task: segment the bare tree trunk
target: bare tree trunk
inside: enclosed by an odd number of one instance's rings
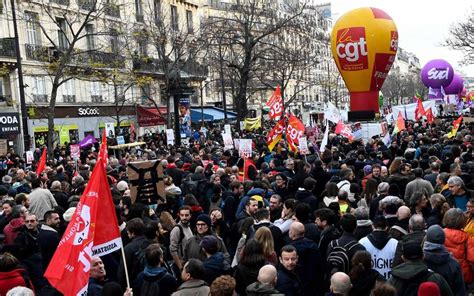
[[[57,97],[57,93],[59,86],[59,79],[60,75],[56,75],[53,80],[52,87],[51,96],[48,109],[48,129],[47,138],[48,158],[53,160],[54,156],[54,144],[55,130],[54,126],[55,110],[55,106]]]

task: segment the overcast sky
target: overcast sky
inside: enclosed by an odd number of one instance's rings
[[[397,25],[399,36],[399,46],[405,50],[414,53],[420,59],[421,67],[429,60],[437,58],[442,58],[450,62],[456,71],[461,71],[466,75],[474,77],[474,65],[468,66],[460,66],[459,62],[463,56],[460,52],[454,51],[440,45],[448,35],[450,26],[457,21],[464,19],[469,12],[474,12],[474,1],[470,0],[451,0],[447,1],[435,0],[428,1],[416,0],[331,0],[327,1],[321,0],[317,0],[317,3],[331,2],[332,6],[333,22],[337,21],[338,17],[350,10],[355,8],[368,6],[382,9],[390,15]]]

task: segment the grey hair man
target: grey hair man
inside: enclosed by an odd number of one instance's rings
[[[403,253],[403,248],[405,244],[412,243],[417,243],[421,246],[425,236],[426,223],[422,215],[417,214],[410,216],[409,223],[409,233],[401,238],[401,240],[399,240],[393,261],[392,268],[404,262],[401,257]]]
[[[452,176],[448,179],[447,183],[450,193],[451,191],[451,195],[450,199],[455,207],[460,209],[464,212],[466,212],[467,208],[467,201],[473,196],[472,192],[468,190],[465,186],[463,181],[460,177],[456,176]]]

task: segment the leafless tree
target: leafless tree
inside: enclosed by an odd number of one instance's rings
[[[467,14],[466,18],[464,18],[451,26],[448,37],[445,41],[444,45],[452,48],[452,49],[461,51],[463,54],[463,64],[474,64],[474,11],[472,11]]]

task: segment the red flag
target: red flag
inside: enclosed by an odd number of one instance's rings
[[[281,140],[285,127],[284,128],[285,123],[283,118],[283,120],[278,121],[274,128],[270,130],[266,138],[267,145],[270,151],[272,151],[275,145]]]
[[[295,116],[294,115],[290,115],[286,131],[286,138],[288,143],[289,149],[293,151],[297,151],[299,143],[299,138],[300,138],[304,135],[305,131],[305,127],[303,123]]]
[[[107,142],[106,131],[105,129],[103,130],[102,141],[99,152],[99,158],[103,158],[104,162],[103,163],[105,168],[107,166],[108,162],[108,151]]]
[[[336,134],[340,134],[344,127],[344,125],[342,121],[340,120],[339,120],[336,126],[335,131]]]
[[[104,158],[99,158],[88,184],[80,200],[69,224],[61,240],[45,273],[45,276],[53,287],[60,291],[66,296],[84,295],[87,291],[92,256],[100,256],[108,254],[121,248],[122,244],[120,233],[115,212],[115,208],[112,200],[110,188],[103,184],[108,184],[103,162]]]
[[[421,99],[419,98],[417,98],[417,106],[415,110],[415,120],[419,120],[421,117],[426,115],[426,111],[425,110]]]
[[[283,98],[282,100],[280,85],[279,87],[278,85],[273,94],[270,98],[266,104],[269,108],[270,106],[270,111],[269,115],[271,119],[278,119],[282,116],[283,110]]]
[[[36,175],[39,177],[42,172],[44,171],[46,163],[47,157],[47,148],[44,148],[39,162],[36,171]]]
[[[429,124],[433,123],[434,121],[434,117],[432,111],[432,110],[430,107],[426,112],[427,120]]]

